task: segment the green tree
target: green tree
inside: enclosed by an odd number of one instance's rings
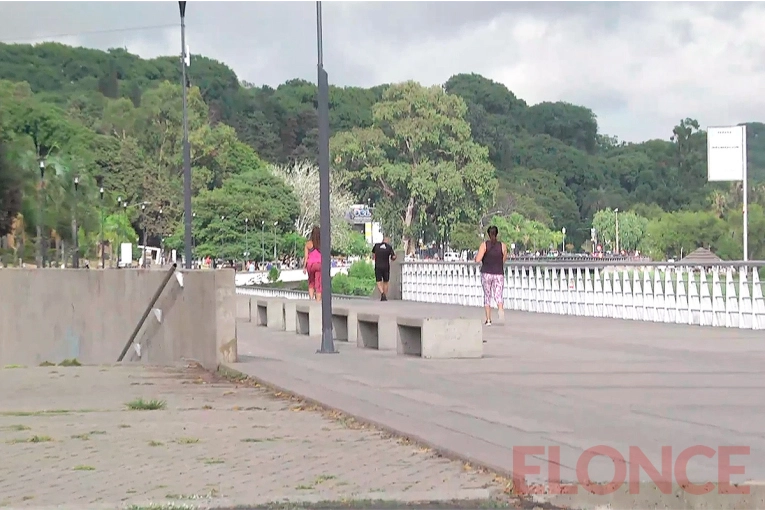
[[[333,162],[342,169],[345,180],[355,189],[363,189],[371,186],[376,194],[376,206],[383,205],[390,215],[386,220],[394,228],[400,225],[407,254],[415,249],[411,239],[418,229],[417,224],[430,220],[445,226],[452,225],[461,220],[477,222],[479,216],[493,200],[496,189],[494,170],[488,160],[488,151],[471,140],[470,126],[464,119],[468,109],[461,98],[445,93],[441,87],[425,88],[413,82],[407,82],[389,87],[373,110],[373,127],[338,134],[332,139]]]
[[[598,241],[611,250],[617,250],[617,220],[618,222],[618,250],[632,251],[637,250],[641,244],[646,233],[648,223],[647,219],[632,212],[616,212],[611,209],[603,209],[594,214],[592,227],[596,229]]]
[[[458,251],[473,250],[477,250],[479,245],[481,242],[481,237],[477,225],[468,223],[457,223],[452,230],[449,239],[449,243],[452,248]]]

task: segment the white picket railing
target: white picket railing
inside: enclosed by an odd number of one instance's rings
[[[582,264],[539,262],[508,263],[505,272],[504,305],[506,309],[523,311],[592,317],[602,317],[646,321],[748,329],[765,329],[765,306],[759,272],[765,262],[758,261],[749,263],[737,262],[703,267],[673,263],[650,264],[622,262],[615,264],[587,262]],[[421,262],[404,262],[402,266],[402,296],[404,300],[483,307],[483,294],[480,278],[480,267],[473,263]]]
[[[307,291],[285,289],[264,287],[251,287],[249,288],[237,287],[235,292],[239,295],[244,295],[256,297],[277,298],[301,300],[305,300],[309,299],[309,295]],[[363,299],[363,297],[348,296],[333,294],[333,299]]]

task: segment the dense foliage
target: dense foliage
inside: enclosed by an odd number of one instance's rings
[[[527,250],[543,250],[564,243],[572,250],[589,249],[590,228],[594,225],[605,248],[614,248],[615,213],[619,208],[620,248],[649,252],[656,257],[676,257],[705,245],[727,258],[741,258],[741,185],[706,183],[706,134],[690,117],[667,129],[666,139],[627,144],[600,132],[592,110],[563,102],[529,105],[504,86],[473,73],[451,77],[443,87],[423,87],[413,82],[370,88],[330,88],[331,146],[336,192],[356,201],[371,204],[386,230],[413,250],[417,239],[450,241],[454,248],[474,248],[489,220],[496,222],[508,240]],[[12,233],[17,256],[33,257],[38,225],[54,259],[71,244],[76,234],[82,255],[95,254],[101,224],[109,244],[145,236],[151,245],[182,246],[181,84],[178,58],[168,57],[145,60],[117,48],[106,52],[47,43],[33,46],[0,44],[0,235]],[[236,258],[248,253],[255,259],[300,252],[306,225],[315,215],[305,202],[319,198],[307,187],[313,180],[288,176],[295,167],[309,173],[317,158],[316,86],[296,79],[274,88],[241,82],[230,68],[212,59],[194,56],[189,71],[189,123],[192,152],[195,254]],[[755,121],[748,124],[750,191],[750,258],[765,258],[765,124]],[[341,232],[345,237],[341,251],[360,251],[357,238]],[[45,163],[44,180],[39,177],[39,162]]]

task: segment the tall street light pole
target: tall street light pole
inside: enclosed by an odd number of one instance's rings
[[[265,247],[264,238],[265,222],[263,219],[261,222],[261,265],[265,265]]]
[[[103,206],[104,192],[104,188],[101,186],[99,190],[100,198],[100,236],[101,258],[101,268],[105,270],[105,253],[104,230],[104,213]]]
[[[247,263],[247,259],[249,256],[248,232],[249,223],[249,219],[245,217],[245,251],[244,255],[245,259],[244,263],[246,264]]]
[[[74,245],[73,260],[73,268],[79,268],[79,250],[77,216],[78,197],[79,177],[74,177],[74,203],[72,221],[73,247]]]
[[[179,4],[181,23],[182,65],[183,117],[183,164],[184,186],[184,256],[186,269],[192,269],[192,217],[191,184],[190,150],[188,128],[187,93],[187,68],[189,55],[187,54],[185,36],[185,20],[186,2],[182,0]]]
[[[146,204],[141,204],[141,215],[140,224],[141,222],[143,240],[142,245],[142,254],[141,267],[146,269],[146,233],[145,212]]]
[[[320,181],[320,228],[321,232],[320,241],[322,293],[321,299],[322,307],[322,341],[319,353],[336,353],[333,340],[332,313],[331,269],[331,232],[330,209],[330,177],[329,154],[329,99],[328,76],[323,65],[323,51],[322,10],[321,1],[316,1],[318,72],[318,142]]]
[[[38,214],[36,231],[37,235],[38,248],[37,267],[40,268],[44,267],[45,263],[45,250],[43,236],[43,211],[44,189],[44,184],[45,162],[41,160],[39,164],[40,177],[38,193]]]

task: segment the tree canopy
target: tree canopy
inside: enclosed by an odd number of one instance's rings
[[[331,147],[335,195],[346,202],[369,203],[386,232],[414,247],[413,240],[448,241],[457,249],[478,241],[488,218],[508,227],[505,242],[545,250],[563,241],[556,236],[566,228],[566,243],[574,249],[587,248],[593,226],[607,241],[615,242],[613,210],[619,208],[620,247],[672,258],[704,245],[729,258],[741,258],[741,184],[706,183],[706,133],[693,117],[678,120],[661,139],[629,144],[599,130],[596,114],[585,106],[551,101],[530,105],[503,85],[476,74],[457,74],[442,86],[425,87],[413,82],[371,87],[330,87]],[[45,43],[34,45],[0,45],[0,235],[12,234],[14,256],[32,257],[36,226],[42,226],[47,248],[57,253],[73,243],[72,219],[76,217],[82,254],[94,252],[102,222],[106,241],[114,244],[146,234],[149,244],[177,243],[182,221],[181,88],[178,58],[142,59],[122,49],[103,51]],[[189,122],[192,159],[195,246],[199,250],[233,257],[248,250],[249,230],[277,222],[271,241],[283,255],[295,250],[294,233],[304,234],[308,213],[304,192],[271,170],[316,166],[318,141],[315,84],[293,79],[275,88],[242,82],[225,63],[194,55],[189,70]],[[751,257],[765,256],[755,234],[765,202],[765,135],[764,123],[748,122],[750,190]],[[346,231],[337,235],[345,251],[359,250],[358,239]],[[44,179],[39,178],[39,162],[45,163]],[[83,183],[75,190],[74,176]]]

